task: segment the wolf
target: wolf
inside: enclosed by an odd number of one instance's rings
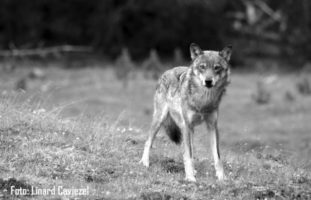
[[[159,78],[154,97],[154,112],[148,138],[145,143],[143,155],[140,161],[144,166],[149,167],[149,155],[154,139],[162,126],[171,140],[178,144],[183,143],[183,157],[186,180],[196,182],[193,161],[193,141],[194,127],[205,122],[207,129],[211,136],[211,145],[216,175],[219,180],[224,180],[225,178],[223,167],[219,151],[219,136],[217,123],[218,117],[218,108],[227,86],[230,82],[230,67],[229,63],[232,52],[232,46],[229,45],[220,51],[203,50],[196,44],[192,43],[190,46],[191,63],[189,67],[183,66],[176,67],[167,71]]]

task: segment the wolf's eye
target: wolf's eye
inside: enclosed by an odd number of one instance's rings
[[[219,65],[215,65],[217,66],[214,66],[214,70],[217,72],[221,71],[222,69],[223,68]]]
[[[204,70],[206,66],[204,64],[200,64],[199,67],[200,69]]]

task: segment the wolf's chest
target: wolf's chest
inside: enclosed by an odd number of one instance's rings
[[[188,104],[192,109],[198,113],[209,113],[213,111],[218,108],[220,101],[221,94],[219,94],[213,91],[208,92],[196,93],[188,97]]]

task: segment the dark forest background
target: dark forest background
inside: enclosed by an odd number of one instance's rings
[[[253,1],[247,0],[240,0],[234,1],[224,0],[142,0],[22,0],[0,0],[0,48],[8,50],[13,49],[21,49],[45,47],[65,44],[91,46],[97,51],[112,59],[121,53],[122,48],[126,47],[134,59],[141,59],[147,56],[151,49],[155,49],[162,58],[170,58],[176,49],[180,49],[186,58],[188,55],[188,47],[191,42],[196,42],[206,49],[218,49],[229,43],[233,44],[236,49],[236,58],[247,56],[260,56],[280,58],[285,58],[302,64],[311,58],[311,21],[310,17],[311,3],[307,0],[257,0]]]

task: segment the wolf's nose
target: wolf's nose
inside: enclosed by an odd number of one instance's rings
[[[205,80],[205,85],[208,89],[209,88],[213,87],[213,82],[210,78],[210,80]]]

